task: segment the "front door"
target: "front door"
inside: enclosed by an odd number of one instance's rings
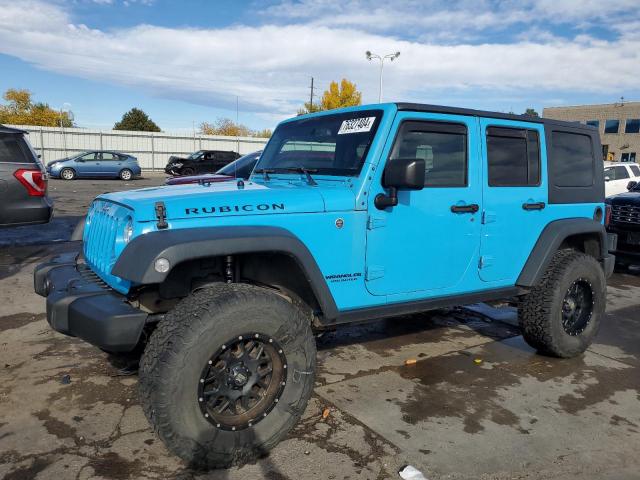
[[[399,158],[419,158],[425,161],[425,188],[418,191],[399,191],[399,205],[379,211],[374,205],[374,198],[370,198],[366,256],[367,267],[365,276],[367,288],[373,295],[389,295],[400,294],[416,298],[453,294],[478,287],[480,283],[477,272],[480,236],[481,191],[478,134],[478,121],[475,117],[409,112],[399,112],[391,132],[398,132],[386,144],[381,165]]]
[[[546,213],[548,193],[547,187],[545,138],[543,125],[508,120],[480,119],[481,128],[483,164],[483,192],[484,206],[482,218],[481,258],[479,263],[481,279],[486,282],[496,282],[496,287],[513,285],[547,222]]]

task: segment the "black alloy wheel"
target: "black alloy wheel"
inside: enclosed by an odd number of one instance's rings
[[[587,327],[593,315],[594,297],[592,285],[585,278],[579,278],[573,282],[567,291],[564,297],[562,307],[562,325],[566,333],[572,336],[580,335]]]
[[[257,333],[241,335],[226,343],[209,359],[202,372],[197,392],[200,409],[205,419],[219,429],[236,431],[253,426],[265,417],[277,404],[286,384],[286,359],[282,349],[274,339]]]

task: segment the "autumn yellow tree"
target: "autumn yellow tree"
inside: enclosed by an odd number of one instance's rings
[[[8,124],[23,125],[49,126],[54,127],[59,126],[72,127],[73,123],[70,118],[67,112],[60,112],[53,109],[47,104],[42,102],[34,103],[32,99],[32,93],[24,89],[8,89],[3,96],[4,100],[8,103],[4,105],[0,105],[0,123]]]
[[[328,89],[323,94],[321,101],[322,110],[329,110],[339,108],[361,105],[362,95],[357,89],[355,83],[343,78],[338,86],[338,82],[332,81]]]

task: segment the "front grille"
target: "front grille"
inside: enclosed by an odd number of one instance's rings
[[[119,222],[116,210],[109,202],[95,201],[89,214],[88,223],[85,227],[84,244],[84,255],[87,262],[98,274],[109,274],[113,258],[113,250]]]
[[[640,206],[628,205],[613,205],[611,212],[611,221],[614,223],[640,224]]]

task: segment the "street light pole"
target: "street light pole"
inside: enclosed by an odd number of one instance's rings
[[[400,52],[398,51],[394,53],[382,56],[375,54],[370,51],[366,51],[366,58],[370,61],[375,59],[379,60],[380,64],[379,77],[379,94],[378,103],[381,103],[382,95],[382,87],[383,75],[384,61],[388,59],[388,60],[393,61],[400,56]]]

